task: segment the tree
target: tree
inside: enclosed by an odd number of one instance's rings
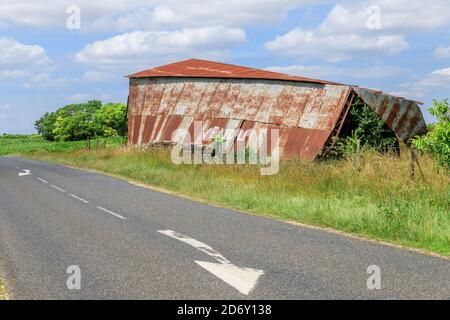
[[[38,132],[45,138],[49,140],[66,141],[83,140],[89,137],[104,136],[125,135],[127,131],[127,117],[126,113],[127,105],[120,103],[109,103],[104,105],[99,101],[93,100],[83,104],[71,104],[63,107],[52,113],[47,113],[34,123]]]
[[[57,117],[53,131],[55,140],[61,141],[65,141],[69,140],[73,141],[87,139],[85,138],[96,136],[96,131],[94,121],[94,116],[97,110],[101,108],[102,104],[100,101],[93,100],[83,104],[76,104],[68,105],[56,111]]]
[[[437,160],[440,165],[450,171],[450,105],[447,98],[441,102],[434,100],[434,106],[429,109],[429,113],[437,117],[438,121],[426,135],[419,137],[413,140],[413,145],[420,151],[428,153]]]
[[[40,119],[35,122],[35,127],[38,133],[43,137],[48,140],[53,141],[54,139],[54,135],[53,131],[57,117],[56,113],[54,112],[52,113],[45,113]]]
[[[113,136],[117,135],[124,136],[127,131],[127,114],[126,116],[127,109],[127,105],[120,103],[108,103],[99,108],[94,115],[94,122],[96,134],[102,136]]]

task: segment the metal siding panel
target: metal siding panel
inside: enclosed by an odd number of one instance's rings
[[[132,144],[138,144],[139,135],[140,131],[142,115],[136,115],[134,116],[133,117],[133,123],[132,140]]]
[[[183,90],[186,80],[184,79],[164,79],[164,81],[159,80],[160,83],[164,83],[166,89],[162,95],[157,114],[160,115],[165,115],[172,114],[175,107]]]
[[[255,118],[264,100],[266,92],[268,85],[259,79],[254,81],[247,81],[242,84],[243,88],[241,88],[240,94],[235,104],[235,107],[231,114],[231,118],[250,121],[254,121]]]
[[[314,129],[319,125],[319,121],[320,109],[325,92],[323,89],[314,89],[306,106],[301,115],[298,127],[309,129]]]
[[[214,79],[215,80],[210,80],[207,87],[202,96],[197,107],[195,114],[196,119],[201,120],[205,118],[210,110],[211,106],[210,105],[213,99],[220,84],[220,80]]]
[[[209,109],[207,113],[207,117],[211,118],[215,118],[219,117],[222,107],[223,102],[226,100],[226,97],[230,88],[231,84],[230,80],[224,80],[219,83],[219,84],[216,89],[214,96],[211,101],[209,105]]]
[[[172,140],[172,135],[175,130],[177,130],[181,123],[183,119],[183,117],[179,115],[174,115],[166,118],[166,123],[164,127],[164,130],[160,130],[159,132],[163,132],[161,136],[160,140],[166,142],[171,142]]]
[[[362,88],[353,88],[353,89],[361,99],[375,111],[383,120],[402,140],[406,142],[416,135],[426,132],[426,125],[418,103],[414,101],[400,98]]]
[[[231,83],[223,102],[219,112],[218,111],[217,117],[220,118],[229,118],[232,113],[235,104],[240,93],[241,88],[243,84],[242,85],[242,81],[236,80]]]
[[[155,124],[156,118],[155,116],[147,116],[146,115],[145,120],[143,127],[144,127],[141,140],[141,144],[147,144],[151,142],[151,135]]]
[[[285,87],[285,86],[279,83],[269,84],[265,92],[264,100],[263,101],[254,119],[248,119],[253,120],[259,122],[268,123],[273,109],[275,108],[278,97],[281,93]]]

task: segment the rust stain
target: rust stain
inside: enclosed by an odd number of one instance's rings
[[[178,128],[189,132],[195,143],[209,144],[215,132],[234,133],[234,137],[227,137],[227,149],[242,148],[244,142],[251,145],[255,143],[252,129],[260,129],[267,130],[268,136],[271,129],[279,129],[280,155],[285,158],[315,159],[332,133],[352,92],[357,95],[378,114],[401,139],[407,141],[415,135],[425,132],[426,127],[418,102],[396,97],[377,91],[308,78],[296,77],[266,71],[199,60],[188,60],[182,62],[145,71],[130,76],[128,113],[129,117],[129,144],[144,144],[159,142],[187,141],[188,135],[172,135]],[[202,137],[194,137],[194,121],[202,121]],[[269,139],[269,149],[272,150],[273,142]]]

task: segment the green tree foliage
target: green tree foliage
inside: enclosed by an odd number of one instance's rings
[[[109,103],[104,105],[99,101],[94,100],[83,104],[71,104],[63,107],[52,113],[47,113],[34,123],[38,133],[48,140],[63,141],[74,141],[87,139],[88,137],[125,135],[127,130],[126,105],[119,103]]]
[[[53,133],[53,129],[55,125],[56,120],[57,116],[55,111],[54,113],[45,113],[40,119],[35,122],[35,127],[39,134],[40,134],[47,140],[54,141],[55,136]]]
[[[433,115],[437,117],[438,121],[426,135],[417,138],[413,141],[413,145],[420,151],[429,153],[432,156],[437,160],[439,164],[448,170],[450,170],[450,105],[448,99],[446,99],[442,102],[434,100],[434,106],[429,109],[429,112]]]
[[[324,154],[319,157],[322,159],[339,159],[355,153],[358,140],[362,148],[375,150],[381,153],[387,153],[392,152],[399,153],[399,143],[395,134],[375,112],[367,105],[361,99],[357,98],[350,109],[348,113],[338,138],[333,148],[330,147],[333,142],[330,138],[323,150]]]
[[[361,145],[372,148],[382,153],[398,151],[398,141],[394,133],[385,123],[382,118],[377,115],[370,107],[361,101],[358,101],[350,110],[347,116],[346,121],[341,133],[341,137],[349,137],[347,140],[358,139],[361,141]]]
[[[124,104],[119,104],[109,103],[100,107],[94,115],[94,126],[96,134],[107,137],[112,136],[125,136],[127,132],[127,123],[126,119],[127,115],[127,106]]]

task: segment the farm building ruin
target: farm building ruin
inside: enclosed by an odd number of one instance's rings
[[[172,135],[177,129],[183,129],[192,134],[195,121],[203,121],[203,132],[208,132],[210,136],[194,137],[195,141],[202,144],[211,143],[211,133],[223,130],[232,130],[245,132],[249,129],[272,128],[279,129],[279,144],[281,158],[298,158],[306,160],[313,160],[326,149],[333,145],[343,128],[350,109],[357,103],[362,102],[377,114],[391,130],[393,136],[408,143],[411,138],[426,131],[426,125],[419,107],[420,103],[369,89],[348,85],[227,64],[203,60],[191,59],[139,72],[128,76],[130,81],[128,108],[128,144],[141,146],[156,143],[174,142]]]

